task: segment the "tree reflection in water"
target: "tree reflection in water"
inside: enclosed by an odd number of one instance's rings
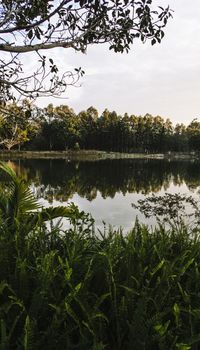
[[[145,217],[139,210],[132,207],[132,203],[137,204],[138,201],[146,198],[154,193],[159,196],[163,196],[165,192],[174,193],[180,193],[188,195],[193,194],[199,200],[198,189],[200,185],[200,162],[196,161],[176,161],[141,159],[108,160],[92,161],[82,161],[78,162],[59,159],[50,160],[39,159],[10,161],[16,172],[27,181],[28,181],[36,196],[44,206],[53,205],[66,204],[72,200],[80,209],[90,213],[93,217],[98,228],[103,229],[102,221],[117,227],[121,226],[126,230],[132,229],[137,215],[140,221],[154,226],[156,223],[156,216],[152,215],[150,219],[146,219]]]
[[[114,198],[117,193],[122,193],[124,196],[129,193],[140,193],[146,195],[152,193],[157,193],[163,188],[166,192],[170,185],[179,186],[186,184],[189,191],[195,190],[200,184],[200,163],[197,161],[175,161],[143,159],[132,160],[130,159],[72,162],[74,161],[60,160],[56,159],[52,160],[37,160],[26,160],[10,161],[15,170],[27,181],[34,186],[35,191],[38,198],[42,197],[51,203],[53,200],[62,201],[68,201],[76,193],[81,197],[90,201],[94,200],[99,192],[104,199],[108,197]]]

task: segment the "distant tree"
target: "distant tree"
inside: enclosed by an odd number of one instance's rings
[[[163,141],[163,145],[162,149],[164,152],[173,150],[172,149],[173,138],[173,134],[174,130],[172,123],[168,117],[164,122],[164,130]]]
[[[131,45],[135,39],[139,39],[143,42],[150,40],[152,44],[160,43],[164,35],[164,29],[171,14],[169,7],[153,7],[153,0],[112,0],[108,1],[92,0],[11,0],[13,1],[4,0],[0,1],[0,50],[1,54],[0,65],[0,100],[2,104],[13,97],[14,91],[26,96],[36,97],[40,95],[59,95],[66,90],[67,85],[75,84],[79,76],[83,74],[82,68],[76,68],[74,72],[69,71],[60,75],[56,62],[51,58],[47,59],[42,50],[49,50],[60,47],[65,49],[70,48],[85,53],[88,45],[108,43],[110,49],[116,52],[129,51]],[[36,61],[36,71],[29,73],[25,71],[23,57],[30,52],[36,53],[36,57],[31,59]]]
[[[173,150],[178,151],[187,151],[188,149],[188,136],[187,132],[186,127],[183,123],[179,124],[179,123],[175,125],[173,137],[173,144],[172,146]]]
[[[73,109],[66,105],[62,105],[60,106],[55,107],[55,117],[58,122],[60,122],[60,125],[63,129],[64,134],[65,132],[65,145],[64,149],[69,148],[73,148],[75,144],[75,143],[79,141],[78,119],[78,118]]]
[[[74,145],[78,140],[79,131],[78,130],[78,119],[73,109],[66,105],[62,105],[55,107],[50,103],[44,110],[44,122],[42,126],[42,136],[46,141],[43,147],[49,150],[63,150],[74,147]]]
[[[92,120],[96,121],[99,115],[98,110],[92,106],[90,106],[86,111],[87,114],[89,118],[94,119]]]
[[[85,111],[81,111],[78,115],[79,121],[79,125],[80,137],[81,147],[87,149],[92,149],[97,147],[97,126],[98,112],[95,108],[91,106]]]
[[[187,128],[187,132],[189,145],[190,150],[195,151],[200,151],[200,123],[196,117],[188,126]]]
[[[32,117],[32,113],[31,106],[27,100],[24,100],[22,104],[18,105],[15,103],[11,103],[7,105],[7,109],[6,113],[0,112],[0,145],[1,145],[9,150],[18,144],[19,150],[21,145],[29,140],[31,136],[35,133],[35,129],[37,129],[37,124],[33,121]]]
[[[154,152],[160,152],[164,151],[165,132],[165,123],[164,119],[161,116],[157,116],[153,118],[153,136]]]

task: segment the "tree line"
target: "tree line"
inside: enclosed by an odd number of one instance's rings
[[[24,100],[20,105],[14,102],[7,104],[5,109],[1,109],[0,114],[0,148],[3,150],[19,149],[37,151],[61,151],[71,149],[75,150],[86,149],[119,152],[140,152],[151,153],[177,151],[200,151],[200,122],[196,118],[187,126],[182,123],[174,126],[171,121],[160,116],[152,116],[150,113],[143,116],[130,115],[126,113],[122,116],[113,111],[105,109],[100,115],[95,107],[91,107],[76,114],[74,110],[66,105],[60,105],[55,107],[51,104],[44,108],[40,108],[32,103],[28,100]]]

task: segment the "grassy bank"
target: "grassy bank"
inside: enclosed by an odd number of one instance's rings
[[[115,231],[108,229],[101,233],[95,233],[92,218],[73,205],[67,209],[63,207],[38,210],[37,203],[26,186],[7,165],[3,165],[4,174],[7,178],[6,184],[1,188],[0,207],[0,350],[28,349],[69,350],[75,349],[82,350],[174,350],[195,350],[200,349],[200,230],[196,229],[195,233],[190,231],[185,225],[181,224],[176,228],[168,230],[161,226],[153,231],[137,222],[132,230],[125,236],[121,230]],[[53,224],[54,217],[68,218],[72,228],[63,231],[59,223]]]
[[[11,151],[7,151],[3,150],[5,151],[0,151],[0,159],[55,159],[82,160],[90,160],[113,159],[188,159],[199,159],[199,154],[194,152],[190,153],[177,152],[163,153],[152,153],[154,154],[146,153],[127,153],[109,152],[94,150],[83,150],[75,151],[71,150],[65,151],[15,151],[17,150]]]

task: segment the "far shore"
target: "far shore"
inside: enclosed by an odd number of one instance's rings
[[[2,150],[0,153],[0,159],[44,159],[60,159],[85,161],[111,159],[177,159],[184,160],[199,159],[200,157],[199,153],[192,152],[188,153],[180,152],[155,153],[127,153],[111,152],[91,150],[81,150],[75,151],[71,150],[65,151],[23,151],[11,150],[13,151]]]

